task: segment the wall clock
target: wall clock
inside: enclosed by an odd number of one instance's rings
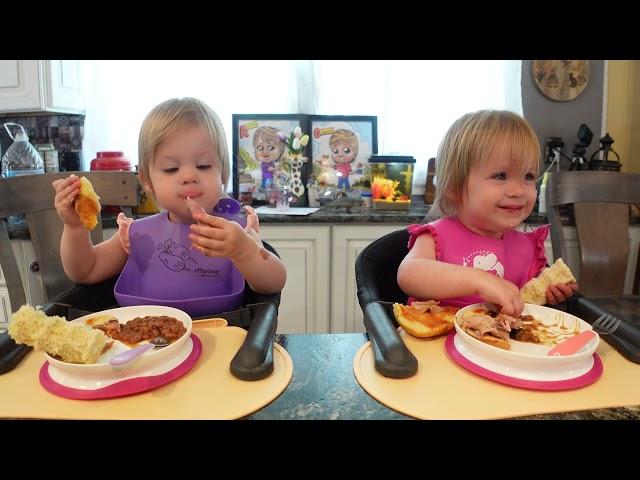
[[[589,76],[589,60],[534,60],[532,63],[532,70],[534,81],[541,92],[547,97],[553,100],[560,101],[569,101],[574,99],[582,93],[588,84]]]

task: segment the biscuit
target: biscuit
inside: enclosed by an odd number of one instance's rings
[[[99,202],[100,198],[95,192],[91,183],[86,177],[80,177],[80,191],[75,203],[75,208],[76,212],[80,218],[82,224],[86,229],[91,230],[95,228],[97,224],[97,216],[101,210],[101,206]]]
[[[35,309],[29,305],[23,305],[17,312],[13,313],[8,329],[9,335],[19,344],[25,344],[56,357],[63,361],[72,363],[91,364],[96,362],[110,339],[101,331],[80,323],[69,323],[63,317],[55,316],[48,316],[40,310]]]

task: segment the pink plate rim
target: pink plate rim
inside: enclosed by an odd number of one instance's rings
[[[193,332],[190,337],[192,341],[192,350],[188,356],[181,364],[166,372],[157,376],[131,378],[99,389],[91,390],[76,389],[62,385],[53,380],[48,371],[49,363],[45,362],[40,369],[39,376],[40,383],[48,391],[58,396],[71,399],[88,400],[113,398],[131,395],[151,390],[169,383],[181,377],[193,368],[202,352],[202,345],[200,340]]]
[[[458,333],[452,330],[446,338],[445,349],[451,358],[458,364],[469,371],[477,375],[496,382],[524,389],[552,391],[569,390],[581,388],[589,385],[597,381],[601,376],[603,372],[603,366],[600,358],[595,352],[593,355],[594,362],[593,366],[589,371],[582,375],[571,379],[555,381],[540,381],[521,379],[497,373],[480,366],[468,359],[457,350],[454,341],[455,335]]]

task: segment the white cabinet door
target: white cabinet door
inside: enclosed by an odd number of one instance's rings
[[[364,332],[363,314],[357,299],[357,288],[355,278],[355,261],[363,249],[375,240],[391,232],[405,228],[407,225],[360,225],[356,226],[334,226],[332,238],[332,292],[331,333]]]
[[[36,60],[0,60],[0,112],[38,111],[42,109],[41,78],[40,62]]]
[[[74,113],[84,111],[84,101],[82,96],[81,83],[81,63],[76,60],[51,60],[45,62],[45,72],[44,79],[49,84],[43,89],[47,97],[47,110]]]
[[[329,316],[330,294],[329,288],[330,268],[330,242],[331,226],[283,225],[268,225],[260,226],[260,237],[276,249],[287,269],[287,281],[282,293],[278,319],[278,333],[329,333]]]
[[[85,110],[81,89],[81,63],[77,60],[0,60],[0,112],[41,112],[81,113]]]

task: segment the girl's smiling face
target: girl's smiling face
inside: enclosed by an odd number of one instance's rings
[[[189,126],[179,131],[164,141],[157,147],[149,172],[150,177],[146,182],[143,178],[143,184],[146,189],[154,193],[159,204],[169,212],[169,218],[173,221],[184,223],[193,223],[192,215],[186,203],[186,197],[194,198],[209,214],[222,196],[223,188],[218,156],[215,147],[205,129],[199,126]]]
[[[497,142],[488,158],[485,162],[477,162],[470,168],[465,191],[457,204],[458,217],[467,228],[481,235],[501,238],[503,233],[518,226],[533,210],[537,194],[536,185],[537,165],[529,165],[521,158],[514,158],[510,144],[503,141]]]

